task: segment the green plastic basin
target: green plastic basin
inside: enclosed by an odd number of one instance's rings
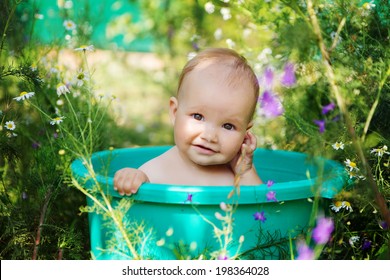
[[[322,202],[330,199],[341,190],[346,181],[344,169],[338,162],[321,158],[309,159],[306,154],[291,151],[256,149],[254,156],[254,164],[264,184],[253,186],[240,186],[240,196],[234,195],[231,199],[226,198],[234,186],[192,186],[146,183],[141,186],[137,194],[132,198],[120,196],[113,188],[113,177],[116,171],[124,167],[132,167],[137,168],[145,162],[171,148],[165,145],[164,147],[151,147],[129,148],[98,152],[92,155],[92,163],[97,176],[94,182],[81,160],[73,161],[71,168],[74,176],[87,190],[95,189],[97,180],[115,207],[122,199],[129,200],[136,199],[129,210],[123,214],[125,223],[130,229],[130,236],[140,236],[140,244],[136,248],[143,258],[158,259],[176,259],[180,253],[189,258],[195,258],[202,254],[206,259],[210,252],[218,250],[221,246],[215,236],[214,226],[221,228],[223,223],[214,216],[216,212],[225,215],[220,206],[221,202],[238,206],[233,214],[233,225],[232,240],[225,255],[230,257],[237,253],[238,247],[242,258],[251,259],[290,259],[289,241],[305,231],[309,223],[313,206],[313,197],[319,197]],[[89,214],[89,221],[92,256],[97,259],[129,259],[133,258],[125,243],[122,235],[111,220],[99,211],[93,211]],[[137,231],[142,223],[144,234],[152,230],[153,234],[147,238]],[[271,191],[275,192],[277,200],[267,200],[267,194]],[[265,219],[256,219],[255,213],[261,213]],[[87,197],[88,206],[93,207],[95,203]],[[240,245],[239,238],[244,235],[244,242]],[[269,180],[275,183],[271,186],[266,185]]]

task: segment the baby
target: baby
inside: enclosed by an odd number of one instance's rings
[[[124,168],[116,172],[114,179],[114,188],[122,195],[130,195],[137,192],[142,183],[146,182],[166,184],[227,186],[233,184],[236,175],[240,175],[240,185],[256,185],[262,182],[253,165],[253,153],[256,148],[256,137],[249,131],[253,124],[253,117],[259,93],[259,87],[257,79],[253,71],[244,58],[231,49],[219,48],[211,48],[201,52],[188,62],[183,69],[179,80],[177,96],[170,98],[169,105],[170,118],[173,125],[175,145],[163,154],[150,160],[137,169],[131,168]]]

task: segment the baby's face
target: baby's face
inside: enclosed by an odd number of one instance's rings
[[[178,98],[171,98],[171,116],[173,117],[174,125],[175,142],[181,154],[195,163],[203,166],[227,164],[235,157],[240,150],[248,129],[250,128],[253,108],[256,101],[252,87],[249,81],[244,80],[238,83],[229,83],[227,77],[228,71],[225,66],[219,65],[207,65],[203,63],[187,74],[183,81]]]

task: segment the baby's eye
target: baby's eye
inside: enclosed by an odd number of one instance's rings
[[[205,118],[200,114],[196,113],[192,115],[195,120],[201,121]]]
[[[229,130],[234,130],[235,127],[233,127],[235,126],[229,123],[227,123],[223,125],[223,128]]]

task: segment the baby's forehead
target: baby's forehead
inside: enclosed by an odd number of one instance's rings
[[[228,85],[234,87],[242,85],[242,83],[251,83],[251,80],[243,69],[239,68],[234,65],[234,60],[230,58],[224,59],[213,58],[208,60],[202,61],[195,66],[187,75],[184,79],[204,79],[211,80],[216,83],[220,83]]]

